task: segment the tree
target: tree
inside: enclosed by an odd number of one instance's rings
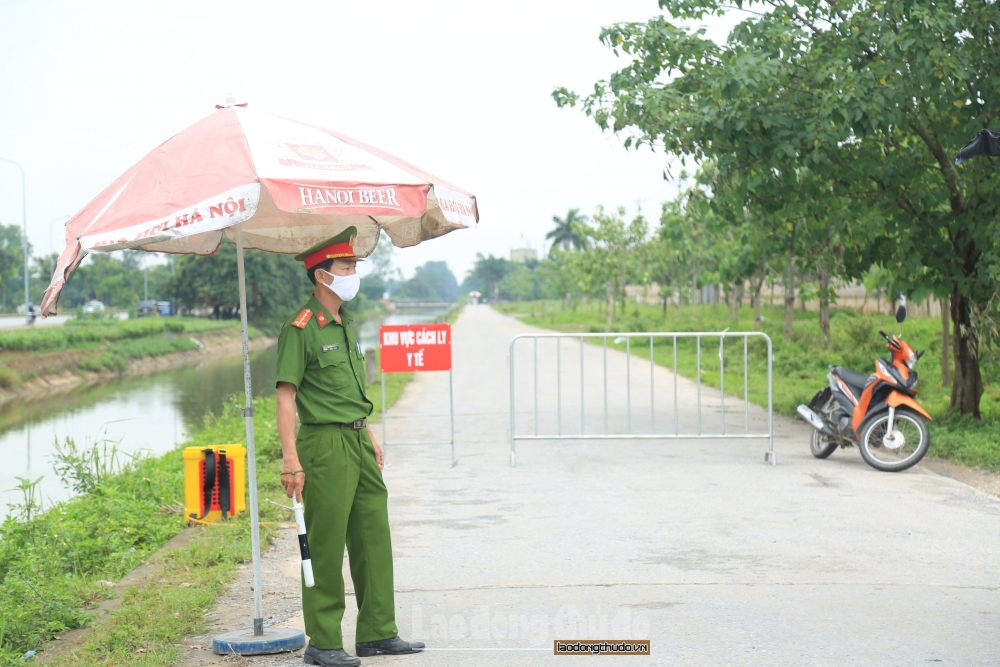
[[[614,316],[614,303],[616,298],[624,306],[626,284],[634,280],[642,282],[645,272],[642,250],[648,237],[648,225],[640,213],[630,222],[624,221],[625,210],[622,206],[610,212],[599,206],[593,217],[597,225],[592,234],[593,243],[586,253],[570,253],[577,256],[572,258],[571,265],[580,282],[579,286],[584,293],[595,296],[600,292],[604,292],[606,326],[610,329]]]
[[[498,286],[500,296],[506,299],[517,301],[535,298],[535,282],[531,270],[526,266],[522,264],[518,264],[502,278]]]
[[[955,374],[950,409],[977,417],[983,389],[978,350],[995,327],[977,325],[997,314],[990,305],[1000,270],[1000,255],[995,240],[1000,234],[1000,171],[994,158],[978,159],[956,168],[952,153],[982,128],[996,122],[1000,111],[998,27],[1000,11],[995,3],[905,1],[888,3],[757,0],[739,5],[752,14],[736,26],[725,44],[719,45],[671,21],[696,20],[731,10],[722,0],[660,0],[666,14],[643,24],[619,24],[603,29],[602,39],[630,62],[584,99],[562,88],[553,93],[560,105],[581,103],[602,128],[629,132],[625,145],[658,144],[675,154],[714,160],[723,174],[748,171],[743,187],[752,194],[795,182],[791,175],[806,167],[816,175],[812,182],[834,188],[837,201],[848,200],[867,207],[869,224],[854,237],[859,254],[871,265],[880,265],[891,275],[893,287],[911,292],[923,290],[951,298]],[[811,225],[823,219],[807,215],[792,219],[794,234],[804,219]]]
[[[508,272],[513,268],[512,263],[501,257],[495,257],[491,254],[485,258],[481,253],[477,253],[475,263],[469,274],[469,278],[476,287],[485,292],[494,300],[499,299],[499,283]]]
[[[15,225],[0,225],[0,309],[6,310],[8,291],[12,282],[23,281],[23,270],[24,260],[22,227]],[[16,299],[14,303],[21,303],[20,299]],[[29,244],[29,257],[31,250],[31,245]]]
[[[248,250],[244,255],[246,278],[248,319],[284,319],[303,304],[314,289],[300,263],[293,260],[291,256]],[[235,317],[239,306],[238,282],[235,245],[224,241],[212,256],[184,255],[179,257],[172,283],[173,291],[181,302],[189,308],[206,307],[211,309],[216,317]]]
[[[585,250],[588,246],[591,233],[588,216],[580,216],[578,208],[569,209],[564,219],[553,215],[553,220],[556,224],[555,228],[546,234],[546,239],[552,241],[550,253],[559,246],[564,250]]]
[[[454,301],[458,295],[458,282],[444,261],[430,261],[417,268],[413,277],[400,285],[396,292],[397,296],[401,298],[437,301]]]

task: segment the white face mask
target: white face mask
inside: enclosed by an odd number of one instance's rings
[[[353,299],[358,293],[360,286],[360,276],[356,273],[346,276],[342,276],[323,271],[334,278],[332,282],[328,284],[318,281],[339,296],[345,302]]]

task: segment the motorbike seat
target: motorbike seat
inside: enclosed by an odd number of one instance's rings
[[[866,386],[869,376],[852,370],[845,367],[836,366],[834,369],[834,373],[842,379],[846,383],[853,388],[861,390]]]

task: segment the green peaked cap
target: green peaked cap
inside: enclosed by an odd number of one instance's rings
[[[295,261],[305,261],[309,264],[315,265],[329,258],[356,258],[352,245],[357,235],[357,230],[356,226],[350,226],[337,235],[315,245],[294,257]],[[315,257],[309,262],[310,256],[329,248],[329,256]],[[334,248],[338,245],[342,247]],[[312,267],[307,265],[307,269]]]

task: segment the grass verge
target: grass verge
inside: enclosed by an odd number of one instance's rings
[[[239,320],[217,320],[202,318],[178,317],[150,317],[141,319],[119,320],[108,319],[94,320],[71,320],[60,326],[0,331],[0,349],[7,351],[43,351],[87,348],[97,344],[105,344],[122,340],[137,339],[166,334],[182,334],[189,335],[222,329],[240,329]]]
[[[670,308],[665,315],[660,307],[629,304],[612,325],[613,331],[744,331],[763,330],[773,340],[773,399],[776,412],[794,417],[796,405],[808,402],[825,384],[829,364],[843,365],[865,373],[872,372],[875,357],[888,355],[878,329],[898,333],[899,326],[890,314],[861,314],[847,310],[834,310],[831,316],[831,342],[827,344],[820,333],[817,312],[796,311],[791,340],[783,341],[784,309],[763,307],[764,322],[760,329],[754,326],[752,309],[743,307],[734,321],[724,305]],[[1000,471],[1000,357],[995,350],[983,350],[981,362],[986,388],[981,405],[983,420],[977,421],[947,413],[951,387],[941,383],[941,319],[911,315],[904,324],[903,337],[918,350],[927,350],[917,367],[920,379],[918,398],[935,419],[931,424],[931,454],[959,463]],[[498,304],[494,306],[500,312],[515,315],[527,323],[566,332],[603,332],[606,325],[601,304],[591,302],[570,308],[555,300]],[[766,342],[750,338],[747,350],[749,373],[749,401],[759,405],[767,405],[766,369],[767,365]],[[742,340],[726,341],[726,394],[743,398]],[[707,387],[720,387],[718,339],[705,339],[701,343],[701,380]],[[696,341],[678,339],[678,374],[692,379],[698,375]],[[654,339],[653,357],[657,364],[673,368],[673,343],[671,339]],[[649,339],[632,339],[632,354],[649,358]],[[613,346],[624,351],[624,342]]]
[[[116,613],[96,620],[88,610],[106,595],[107,586],[147,560],[171,537],[184,528],[186,522],[176,509],[183,503],[183,466],[179,450],[160,457],[135,460],[117,470],[97,476],[91,490],[40,513],[30,497],[0,526],[0,666],[25,665],[21,658],[64,630],[94,624],[84,646],[49,663],[60,667],[113,664],[117,667],[141,667],[170,664],[178,655],[179,641],[186,635],[203,633],[207,627],[203,614],[231,579],[236,568],[250,557],[249,526],[246,513],[224,524],[198,527],[199,534],[186,547],[157,556],[162,566],[155,578],[127,590]],[[273,536],[276,522],[288,519],[265,499],[286,502],[280,482],[281,453],[276,426],[274,397],[257,399],[254,404],[262,537],[268,543]],[[244,423],[235,397],[229,410],[211,420],[185,446],[244,442]],[[387,384],[390,405],[400,395],[407,379],[397,374]]]

